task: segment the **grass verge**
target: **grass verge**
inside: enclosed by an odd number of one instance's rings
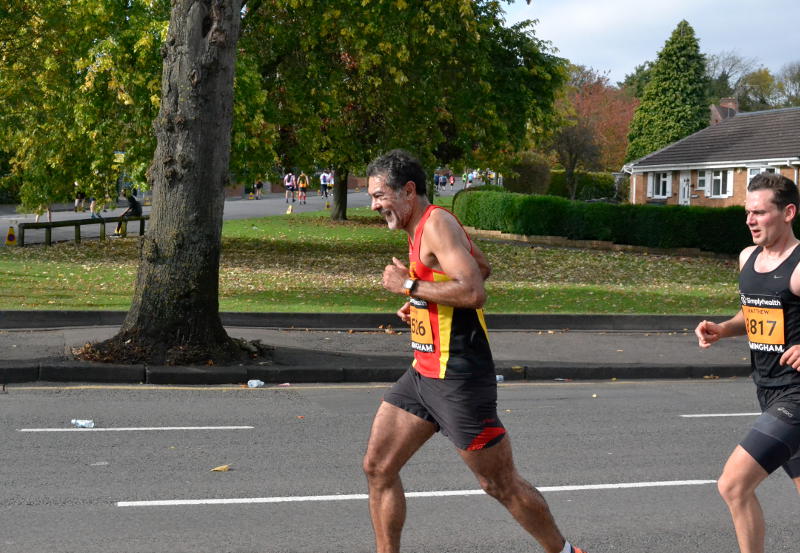
[[[387,230],[382,220],[367,209],[350,209],[348,223],[332,223],[323,212],[224,222],[220,277],[220,307],[221,311],[330,312],[395,312],[403,299],[384,291],[379,284],[383,268],[393,257],[407,258],[406,234]],[[735,260],[681,257],[545,247],[478,240],[494,269],[487,284],[489,313],[587,313],[730,314],[737,308],[737,272]],[[137,268],[138,238],[62,244],[51,247],[0,248],[0,309],[128,310]]]

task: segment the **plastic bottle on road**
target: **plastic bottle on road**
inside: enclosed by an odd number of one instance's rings
[[[74,427],[79,428],[94,428],[95,424],[93,420],[77,419],[72,419],[71,422]]]

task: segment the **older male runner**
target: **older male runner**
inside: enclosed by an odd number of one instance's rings
[[[758,418],[750,431],[735,449],[725,465],[717,486],[731,513],[741,553],[764,553],[765,521],[755,490],[768,475],[782,466],[800,491],[800,357],[800,244],[791,227],[800,203],[797,186],[787,178],[776,174],[762,173],[753,178],[748,185],[745,204],[746,222],[755,245],[745,248],[739,255],[741,309],[734,317],[720,324],[702,320],[695,330],[701,348],[707,348],[722,338],[747,334],[751,353],[751,364],[759,402],[763,412]]]
[[[378,553],[398,553],[406,509],[404,491],[398,473],[415,452],[439,430],[453,442],[467,466],[473,471],[485,492],[500,501],[520,524],[539,542],[547,553],[584,553],[571,545],[561,535],[542,495],[518,474],[513,463],[511,445],[496,410],[497,390],[493,363],[482,308],[486,297],[484,283],[491,269],[453,214],[426,201],[426,177],[420,162],[403,150],[394,150],[372,161],[367,171],[371,208],[383,216],[391,230],[404,230],[409,236],[409,267],[396,259],[384,269],[382,284],[389,291],[409,298],[397,314],[410,325],[415,359],[411,367],[385,395],[374,420],[363,464],[369,487],[369,504]]]

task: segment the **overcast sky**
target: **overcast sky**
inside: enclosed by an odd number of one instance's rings
[[[649,60],[654,60],[673,30],[683,18],[694,28],[704,54],[717,54],[723,51],[734,51],[745,58],[753,58],[776,74],[787,62],[800,61],[800,0],[644,0],[533,0],[529,6],[524,0],[515,0],[514,4],[505,6],[508,24],[525,19],[539,19],[534,31],[537,38],[548,40],[559,50],[558,54],[574,63],[591,67],[601,72],[607,72],[611,83],[619,82],[638,65]]]

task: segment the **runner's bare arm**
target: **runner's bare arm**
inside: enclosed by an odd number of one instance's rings
[[[429,301],[458,308],[479,308],[483,306],[486,296],[480,267],[469,251],[469,243],[463,230],[453,216],[441,210],[437,210],[429,219],[422,239],[421,256],[426,265],[444,273],[451,280],[436,282],[418,281],[413,296]],[[382,283],[385,288],[394,293],[403,294],[402,282],[408,276],[407,269],[399,260],[394,259],[392,264],[385,268]]]
[[[741,309],[735,316],[721,323],[715,323],[711,321],[704,320],[699,323],[695,330],[695,333],[698,339],[698,343],[701,348],[708,348],[714,343],[723,338],[742,335],[746,334],[745,319]]]
[[[482,251],[478,248],[477,244],[473,240],[472,245],[473,249],[472,254],[478,264],[480,271],[484,281],[488,279],[491,274],[491,268],[485,256]]]
[[[695,330],[700,348],[708,348],[714,343],[723,338],[742,335],[746,334],[746,324],[744,315],[740,309],[732,318],[720,324],[704,320],[699,323]],[[739,267],[740,271],[757,246],[750,246],[741,251],[739,257]]]

